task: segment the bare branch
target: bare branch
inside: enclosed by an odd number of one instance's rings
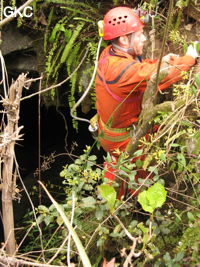
[[[49,265],[45,263],[45,264],[33,262],[15,258],[14,257],[10,257],[0,256],[0,263],[4,264],[8,264],[5,266],[9,266],[13,264],[17,264],[17,266],[22,265],[38,267],[60,267],[60,264],[59,266],[57,265]]]

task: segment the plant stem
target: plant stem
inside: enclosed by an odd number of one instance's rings
[[[39,181],[39,183],[43,188],[46,193],[52,202],[63,220],[64,223],[68,229],[70,233],[73,238],[76,245],[81,259],[84,267],[92,267],[92,266],[84,248],[78,236],[71,225],[70,221],[68,219],[64,213],[60,206],[54,199],[48,191],[41,181]]]

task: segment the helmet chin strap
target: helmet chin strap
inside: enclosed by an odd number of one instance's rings
[[[134,37],[135,37],[134,33],[132,33],[130,39],[130,44],[128,49],[122,47],[114,43],[112,45],[113,47],[123,52],[129,53],[129,54],[133,56],[134,55],[136,55],[137,56],[134,49]]]

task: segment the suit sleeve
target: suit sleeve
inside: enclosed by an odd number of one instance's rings
[[[135,88],[134,92],[141,91],[139,92],[144,92],[146,88],[147,84],[147,82],[150,78],[153,73],[156,73],[158,60],[153,60],[147,59],[140,63],[136,63],[129,68],[128,71],[124,74],[120,84],[123,88],[124,94],[127,89],[126,90],[126,85],[128,85],[132,84]],[[171,56],[169,62],[168,69],[169,67],[169,72],[167,76],[161,81],[159,85],[159,89],[162,90],[166,89],[172,84],[182,79],[183,71],[187,71],[195,64],[195,60],[193,57],[189,56],[185,56],[181,57]]]
[[[169,73],[162,81],[159,85],[159,89],[162,90],[166,89],[167,88],[172,84],[182,79],[183,71],[187,71],[195,64],[195,60],[194,58],[190,56],[176,57],[172,56],[169,61]]]

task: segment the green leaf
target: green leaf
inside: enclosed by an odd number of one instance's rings
[[[44,221],[47,227],[53,220],[53,216],[48,215],[44,217]]]
[[[177,158],[179,163],[185,167],[186,167],[186,161],[184,155],[180,153],[178,153]]]
[[[86,208],[95,208],[96,200],[92,197],[90,196],[82,199],[83,203],[83,206]]]
[[[194,216],[191,212],[187,212],[187,216],[189,220],[194,222],[196,220]]]
[[[196,45],[196,49],[198,53],[199,52],[200,54],[200,42],[199,41]]]
[[[139,193],[138,197],[138,201],[142,206],[143,209],[148,212],[153,213],[155,209],[162,206],[166,200],[166,197],[167,193],[163,185],[158,182],[157,182],[147,190],[143,191],[144,192]]]
[[[96,210],[95,215],[95,216],[97,220],[101,220],[103,217],[103,212],[100,208],[99,210]]]
[[[58,216],[56,220],[57,223],[60,227],[63,223],[63,220],[61,216]]]
[[[98,188],[99,192],[103,199],[104,198],[106,200],[110,210],[111,210],[111,212],[114,207],[116,200],[117,194],[115,190],[112,186],[108,185],[102,185],[98,186]]]
[[[183,259],[184,255],[184,252],[182,251],[180,252],[175,256],[174,261],[179,262]]]
[[[91,161],[95,161],[97,159],[96,155],[92,155],[90,156],[89,156],[88,160]]]
[[[138,149],[135,153],[134,151],[134,156],[137,157],[141,156],[143,154],[143,150],[141,148],[139,151]]]
[[[168,138],[165,144],[165,146],[166,146],[176,139],[180,137],[182,135],[186,133],[186,130],[181,130],[183,131],[180,131],[172,136],[173,137]]]
[[[143,161],[139,159],[136,161],[136,165],[139,169],[140,168],[143,166]]]
[[[194,76],[195,82],[198,88],[200,88],[200,74],[197,74]]]
[[[54,28],[49,39],[49,42],[52,43],[53,43],[56,37],[57,32],[61,31],[65,32],[65,28],[64,28],[63,24],[57,23]]]
[[[146,190],[144,191],[140,193],[139,193],[138,197],[138,201],[142,206],[143,210],[147,211],[145,212],[153,213],[154,210],[150,205],[147,195],[147,191]]]
[[[39,204],[38,209],[40,212],[41,213],[48,213],[49,211],[49,210],[46,206],[42,205],[40,205]]]
[[[143,169],[146,171],[147,168],[151,162],[153,158],[151,154],[148,154],[143,163]]]

